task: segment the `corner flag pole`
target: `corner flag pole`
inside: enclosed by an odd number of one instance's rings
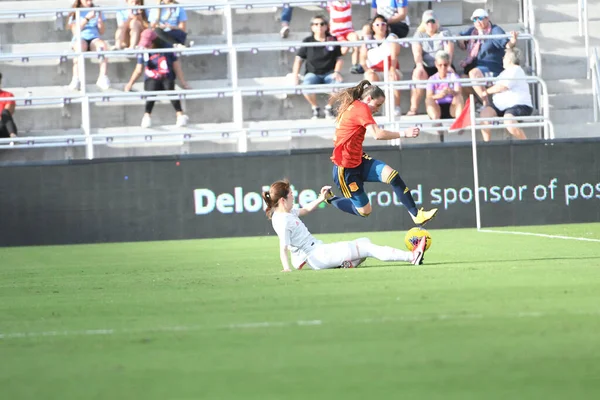
[[[476,213],[476,218],[477,230],[481,229],[480,207],[479,194],[479,188],[478,165],[477,151],[476,140],[476,131],[475,126],[477,125],[476,120],[474,97],[471,93],[470,97],[470,118],[471,124],[472,146],[473,165],[474,181],[474,194]]]

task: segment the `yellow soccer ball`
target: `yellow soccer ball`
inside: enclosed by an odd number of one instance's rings
[[[405,236],[405,244],[408,250],[412,251],[417,244],[424,235],[426,238],[426,244],[425,249],[427,250],[430,248],[432,240],[430,233],[426,230],[418,227],[414,227],[407,232]]]

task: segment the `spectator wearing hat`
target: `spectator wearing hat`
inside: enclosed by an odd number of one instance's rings
[[[414,38],[421,39],[438,39],[418,42],[413,42],[412,47],[413,56],[415,63],[415,68],[413,69],[412,80],[426,80],[438,72],[435,60],[436,53],[442,50],[448,54],[450,59],[450,71],[454,72],[452,61],[454,50],[454,43],[443,39],[450,36],[450,32],[442,28],[433,10],[427,10],[423,13],[421,23],[414,34]],[[425,89],[415,87],[411,91],[411,105],[407,115],[416,115],[421,101],[425,93]]]
[[[144,91],[171,91],[175,90],[175,79],[177,78],[181,86],[185,89],[189,89],[189,86],[184,77],[180,62],[177,57],[172,53],[147,53],[138,55],[137,61],[137,65],[129,81],[124,90],[127,92],[131,90],[133,85],[143,73],[145,77],[144,86]],[[160,41],[155,31],[147,29],[142,32],[138,47],[145,48],[157,48]],[[188,116],[184,114],[181,104],[179,100],[170,100],[176,112],[176,126],[181,127],[187,125],[188,120]],[[141,124],[142,128],[148,128],[152,126],[151,115],[155,101],[151,100],[146,102],[144,115]]]
[[[481,110],[480,115],[483,118],[492,118],[498,116],[506,118],[505,125],[516,124],[516,117],[528,116],[532,114],[533,110],[532,100],[529,85],[525,79],[527,76],[520,65],[520,58],[521,52],[518,48],[506,49],[503,59],[504,70],[498,76],[500,80],[483,92],[484,98],[488,98],[490,95],[494,95],[489,105]],[[526,139],[524,131],[517,126],[507,127],[508,132],[517,139],[522,140]],[[491,133],[489,129],[482,129],[482,134],[484,141],[491,141]],[[485,121],[484,124],[489,125],[490,121]]]
[[[459,63],[464,70],[464,74],[471,78],[483,78],[487,76],[497,77],[503,69],[503,64],[502,59],[507,48],[512,48],[516,45],[518,32],[512,31],[510,40],[506,38],[496,39],[472,39],[457,42],[460,48],[467,51],[467,57]],[[504,35],[507,33],[500,27],[492,23],[489,18],[488,12],[483,9],[476,9],[473,13],[471,17],[474,26],[460,33],[460,36],[476,36],[499,35]],[[474,85],[473,88],[475,92],[481,99],[484,105],[488,105],[488,100],[482,96],[485,87],[481,85]]]
[[[14,100],[8,100],[14,97],[13,93],[6,91],[2,90],[1,87],[2,74],[0,72],[0,112],[1,116],[0,125],[0,138],[11,138],[16,137],[18,132],[17,127],[12,117],[15,111],[16,104]]]

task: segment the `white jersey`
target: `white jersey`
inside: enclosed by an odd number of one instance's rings
[[[494,94],[492,99],[494,104],[501,112],[508,108],[520,105],[532,107],[532,101],[528,83],[524,80],[512,80],[512,78],[527,78],[527,76],[522,68],[518,65],[514,65],[501,72],[498,76],[499,81],[497,83],[508,88],[508,90]]]
[[[272,216],[272,225],[280,240],[280,245],[285,245],[290,249],[293,267],[297,269],[307,260],[308,256],[313,250],[315,246],[323,242],[317,240],[313,237],[299,217],[299,207],[295,205],[289,213],[279,212],[275,211]]]

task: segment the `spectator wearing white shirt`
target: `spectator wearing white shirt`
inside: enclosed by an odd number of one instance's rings
[[[507,49],[503,58],[503,70],[498,77],[502,79],[492,86],[483,91],[483,96],[487,99],[489,95],[493,95],[492,101],[480,111],[481,118],[492,118],[498,116],[506,118],[505,124],[515,124],[518,117],[531,115],[533,110],[532,99],[527,81],[522,79],[528,77],[520,65],[520,50],[516,47]],[[514,127],[507,127],[508,132],[516,138],[522,140],[526,139],[525,133],[521,128]],[[491,129],[482,129],[482,134],[484,141],[491,141]],[[491,123],[487,122],[483,123],[487,125]]]

